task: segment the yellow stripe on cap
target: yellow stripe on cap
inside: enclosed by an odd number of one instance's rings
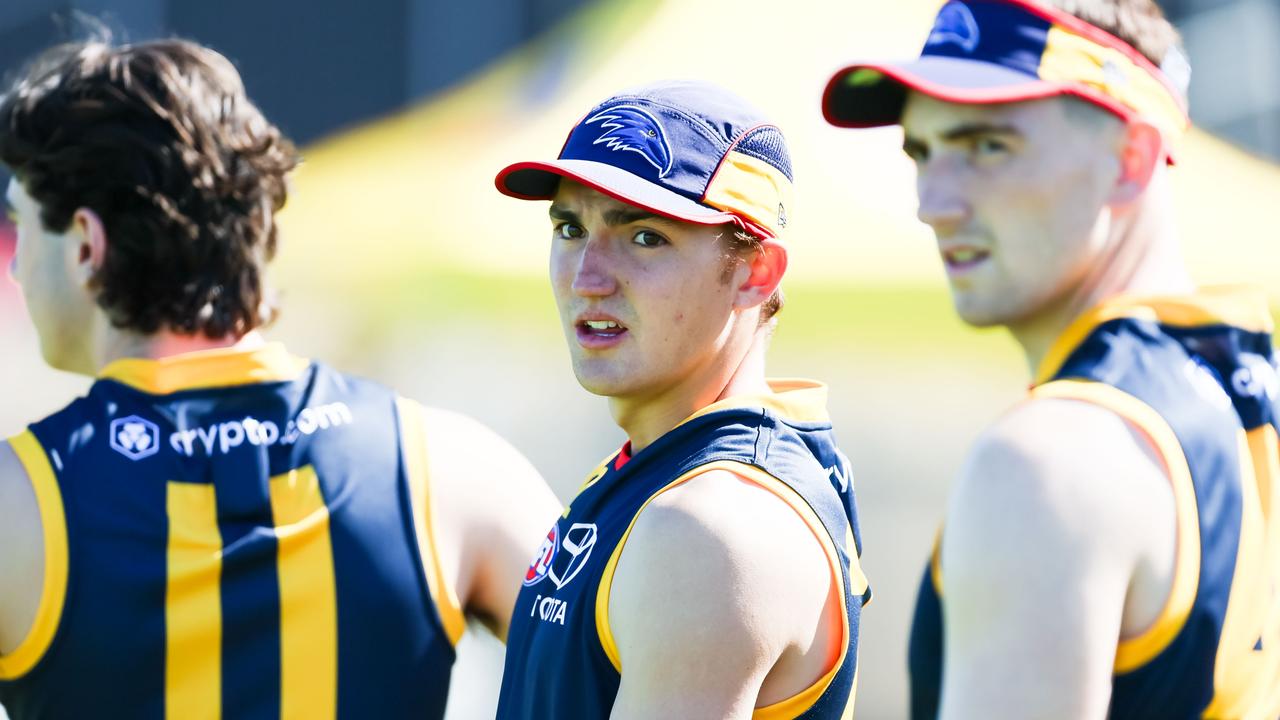
[[[727,155],[706,189],[703,200],[707,205],[742,216],[772,233],[775,238],[780,236],[787,223],[787,217],[793,205],[793,187],[791,181],[779,170],[768,163],[754,157],[732,150]]]
[[[1171,142],[1187,129],[1189,122],[1184,109],[1163,83],[1121,51],[1098,43],[1055,24],[1049,29],[1039,67],[1039,77],[1046,82],[1081,84],[1133,110],[1156,124]]]

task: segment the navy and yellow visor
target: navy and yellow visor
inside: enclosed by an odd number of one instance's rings
[[[556,160],[518,162],[501,170],[494,181],[501,193],[524,200],[553,200],[561,179],[567,178],[635,207],[680,221],[709,225],[734,224],[764,239],[778,239],[786,226],[793,193],[790,155],[781,132],[743,99],[707,82],[666,81],[620,93],[593,107],[573,128]]]
[[[862,128],[898,124],[909,89],[948,102],[971,104],[1009,103],[1063,95],[1076,96],[1107,109],[1127,121],[1141,118],[1159,128],[1169,144],[1189,128],[1184,86],[1189,72],[1185,59],[1175,50],[1160,69],[1126,42],[1065,12],[1026,0],[950,0],[940,10],[919,59],[901,63],[858,63],[842,69],[829,80],[822,102],[825,119],[835,126]]]

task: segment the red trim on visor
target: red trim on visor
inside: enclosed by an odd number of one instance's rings
[[[512,190],[506,184],[506,178],[513,173],[522,170],[539,170],[570,179],[617,200],[658,215],[680,221],[703,225],[733,224],[766,239],[776,239],[774,233],[738,215],[706,206],[707,215],[695,215],[658,207],[654,203],[638,200],[620,191],[611,188],[594,179],[551,163],[536,161],[527,161],[513,164],[503,169],[495,178],[495,188],[504,195],[523,200],[551,200],[552,196],[538,196],[522,194]]]
[[[1020,102],[1062,95],[1074,95],[1099,105],[1127,121],[1140,117],[1139,112],[1103,93],[1090,91],[1087,87],[1079,84],[1055,83],[1042,80],[1031,80],[1022,84],[983,88],[958,88],[933,82],[890,64],[866,63],[852,65],[842,69],[833,75],[823,93],[822,104],[824,118],[835,127],[862,128],[883,126],[883,122],[860,122],[834,116],[831,109],[831,96],[853,71],[864,69],[876,71],[904,86],[943,101],[961,104],[990,104]],[[992,64],[981,60],[955,58],[957,62]]]

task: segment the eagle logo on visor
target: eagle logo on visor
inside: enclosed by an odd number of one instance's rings
[[[957,44],[967,53],[972,53],[978,45],[980,35],[978,25],[970,9],[964,3],[951,0],[940,10],[926,43],[926,47],[944,44]]]
[[[593,145],[603,145],[610,150],[637,153],[659,171],[659,178],[665,177],[671,170],[672,154],[660,124],[654,116],[639,107],[628,105],[619,105],[600,112],[585,121],[584,125],[598,125],[603,132],[593,141]]]

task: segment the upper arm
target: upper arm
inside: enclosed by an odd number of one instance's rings
[[[964,468],[951,499],[941,551],[942,590],[945,613],[945,663],[942,717],[948,720],[1004,717],[1103,718],[1108,708],[1113,665],[1132,577],[1152,545],[1167,539],[1161,529],[1172,525],[1172,497],[1162,464],[1144,440],[1118,416],[1098,406],[1069,400],[1043,399],[1026,402],[998,422],[979,440]]]
[[[34,621],[40,599],[44,567],[44,547],[39,509],[34,489],[23,465],[9,442],[0,442],[0,654],[11,653],[26,636]]]
[[[427,451],[431,518],[444,571],[465,611],[484,620],[499,637],[504,639],[521,581],[533,553],[563,509],[540,475],[521,453],[490,429],[465,415],[426,407],[424,417]]]
[[[724,470],[713,470],[659,496],[641,512],[620,555],[610,588],[607,619],[623,674],[613,713],[614,718],[684,717],[748,718],[756,705],[763,682],[782,656],[806,635],[811,640],[830,587],[830,570],[814,538],[799,516],[771,493]]]

